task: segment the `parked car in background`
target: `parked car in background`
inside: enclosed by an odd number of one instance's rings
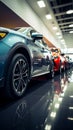
[[[72,61],[70,57],[63,53],[59,54],[61,55],[61,62],[63,66],[63,69],[66,70],[72,67]]]
[[[54,71],[57,72],[61,72],[61,64],[60,51],[58,48],[52,48],[51,50],[53,59],[54,67]]]
[[[67,56],[63,53],[61,53],[61,59],[63,62],[63,69],[65,70],[69,69],[69,60]]]
[[[64,72],[66,68],[67,70],[69,65],[68,62],[64,53],[61,53],[60,49],[56,48],[53,48],[51,49],[53,58],[54,66],[54,71],[56,72],[60,72],[61,73],[63,69]]]
[[[68,69],[72,67],[73,66],[73,62],[71,58],[70,57],[66,55],[65,57],[66,59],[66,69]]]
[[[6,94],[10,97],[14,97],[13,98],[24,96],[23,95],[26,89],[31,78],[45,74],[50,74],[51,77],[53,77],[53,65],[50,58],[49,57],[49,50],[43,45],[41,39],[42,41],[43,36],[34,30],[33,28],[29,27],[22,27],[13,29],[9,29],[1,27],[0,28],[0,88],[1,86],[5,87]],[[40,42],[41,40],[41,44]]]
[[[65,71],[66,70],[68,66],[66,58],[64,53],[62,53],[60,54],[61,64],[61,69]]]
[[[42,39],[43,40],[39,40],[39,44],[40,43],[39,45],[37,41],[37,43],[41,48],[42,46],[43,51],[44,50],[43,55],[44,53],[44,58],[47,59],[48,62],[48,59],[51,65],[53,67],[51,68],[52,72],[51,74],[53,75],[54,73],[54,69],[53,71],[54,67],[53,61],[52,57],[52,55],[51,51],[46,42]],[[44,47],[45,47],[46,48],[44,48]],[[50,76],[51,76],[51,75],[50,74]]]

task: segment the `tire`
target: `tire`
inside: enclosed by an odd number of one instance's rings
[[[54,78],[54,70],[51,70],[49,76],[50,78]]]
[[[61,74],[62,73],[61,62],[60,60],[60,63],[58,73]]]
[[[50,78],[54,78],[54,65],[53,61],[51,61],[50,68],[50,75],[49,73],[50,77]]]
[[[50,73],[47,74],[47,78],[51,79],[54,78],[54,67],[53,62],[50,62]]]
[[[14,57],[13,57],[9,67],[8,72],[6,78],[6,92],[8,97],[14,98],[18,98],[22,96],[23,96],[24,93],[27,87],[29,80],[29,78],[30,74],[28,61],[26,57],[22,54],[15,54]]]
[[[61,65],[58,72],[60,75],[62,72],[62,70]]]
[[[65,72],[66,68],[64,65],[63,71]]]

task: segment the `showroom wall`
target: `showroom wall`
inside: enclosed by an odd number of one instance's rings
[[[17,15],[10,9],[4,4],[1,2],[0,3],[0,26],[10,28],[14,28],[18,26],[18,27],[23,26],[29,26],[29,24],[28,24]]]
[[[29,25],[35,28],[36,30],[44,35],[44,38],[45,36],[50,47],[51,46],[57,46],[57,43],[55,39],[49,31],[45,26],[38,16],[37,16],[26,2],[25,0],[20,0],[22,1],[18,0],[12,0],[14,1],[8,0],[1,0],[0,2],[2,2],[2,4],[4,4],[8,7],[9,11],[7,10],[5,10],[5,6],[3,10],[2,7],[3,5],[1,6],[0,10],[2,9],[2,11],[1,10],[0,13],[0,14],[2,21],[0,25],[0,26],[11,27],[9,28],[16,26],[29,26]],[[3,15],[2,16],[2,12],[3,12]],[[3,16],[4,15],[4,18],[3,20]]]

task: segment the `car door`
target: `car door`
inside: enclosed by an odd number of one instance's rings
[[[37,47],[37,44],[34,44],[36,43],[31,40],[28,40],[28,47],[30,51],[32,62],[32,67],[31,65],[32,69],[32,76],[38,75],[42,73],[42,69],[44,64],[43,60],[42,47],[41,49],[38,45]]]
[[[39,75],[43,74],[41,73],[46,73],[47,71],[48,64],[47,59],[46,60],[44,53],[45,49],[44,45],[43,47],[41,43],[40,45],[41,40],[40,36],[41,38],[41,34],[38,33],[34,30],[33,29],[29,29],[26,34],[29,38],[28,37],[27,43],[28,41],[28,47],[30,51],[32,60],[32,70],[31,68],[32,72],[32,76]],[[35,36],[33,39],[32,34],[33,33],[35,33]],[[36,34],[37,33],[37,36]]]
[[[50,67],[49,56],[48,50],[43,46],[39,45],[40,44],[39,40],[36,40],[34,44],[35,48],[35,52],[33,52],[34,58],[33,62],[34,60],[33,65],[34,70],[36,70],[37,68],[38,73],[42,73],[40,74],[45,73],[46,73],[50,71]],[[39,70],[39,71],[38,72],[38,70]]]

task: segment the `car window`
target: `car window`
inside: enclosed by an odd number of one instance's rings
[[[24,34],[28,37],[31,38],[31,34],[34,32],[37,32],[31,28],[25,27],[19,28],[21,27],[13,29]]]
[[[46,47],[42,44],[42,40],[35,40],[35,44],[41,48],[45,48]]]
[[[29,37],[31,37],[30,31],[29,28],[25,27],[26,28],[21,28],[18,30],[16,30],[24,34]]]
[[[47,48],[45,49],[50,50],[47,44],[47,43],[44,42],[44,40],[38,40],[38,42],[34,42],[39,45],[37,46],[40,46],[42,48]]]
[[[32,38],[31,35],[32,37],[32,33],[37,32],[34,30],[28,30],[26,34],[28,37]]]

